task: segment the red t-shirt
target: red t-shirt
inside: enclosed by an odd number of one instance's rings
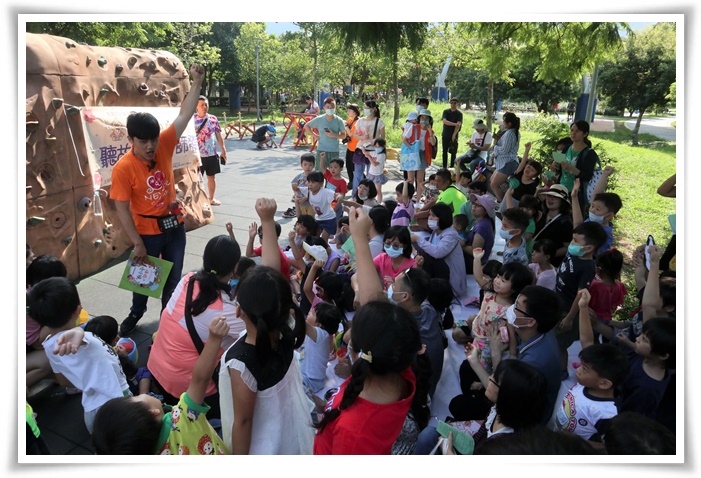
[[[613,285],[608,285],[595,279],[590,285],[589,290],[591,297],[589,306],[597,315],[601,320],[608,321],[612,320],[613,314],[618,306],[623,304],[624,298],[628,293],[624,284],[617,279]]]
[[[287,258],[284,253],[283,249],[279,248],[280,252],[281,272],[288,280],[290,276],[290,266]],[[261,256],[262,246],[254,249],[253,252],[255,256]]]
[[[160,133],[159,141],[154,160],[156,164],[152,170],[148,171],[148,164],[138,159],[133,152],[133,148],[118,160],[112,171],[112,180],[110,192],[110,198],[118,201],[130,201],[130,207],[137,232],[141,235],[156,235],[161,233],[156,220],[144,217],[140,215],[157,216],[164,216],[170,213],[169,204],[176,200],[172,159],[173,153],[179,141],[176,137],[174,125],[170,126]],[[178,217],[179,222],[183,221]]]
[[[376,455],[389,454],[402,429],[416,389],[415,376],[410,367],[401,372],[402,377],[411,384],[411,393],[404,399],[388,404],[377,404],[358,397],[350,407],[342,411],[338,417],[327,425],[315,438],[313,451],[315,455],[339,454],[356,455]],[[340,406],[346,386],[349,382],[350,378],[344,381],[339,390],[327,404],[326,411]]]
[[[329,169],[326,169],[324,176],[328,183],[334,187],[332,188],[327,184],[327,188],[333,189],[336,193],[340,193],[345,195],[348,191],[346,182],[343,178],[339,179],[334,179]]]

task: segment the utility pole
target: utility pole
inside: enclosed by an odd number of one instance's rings
[[[260,102],[259,74],[259,54],[261,39],[259,38],[255,38],[255,43],[256,65],[256,86],[257,108],[257,121],[261,121]]]

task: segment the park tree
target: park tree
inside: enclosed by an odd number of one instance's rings
[[[245,88],[248,98],[248,110],[250,113],[250,107],[256,92],[256,44],[258,43],[261,51],[266,51],[270,40],[266,32],[266,27],[264,23],[260,22],[247,22],[241,26],[240,34],[234,41],[234,45],[237,51],[237,55],[240,61],[239,76],[240,85]],[[260,68],[260,79],[262,80],[266,77],[265,70]],[[260,58],[259,54],[259,61],[261,68]],[[261,89],[265,86],[261,84]]]
[[[625,48],[612,60],[603,65],[600,78],[602,92],[614,108],[622,110],[626,109],[639,111],[637,121],[631,135],[633,146],[638,145],[638,136],[640,124],[645,112],[657,106],[662,106],[668,104],[671,86],[676,82],[676,52],[674,48],[676,44],[676,32],[673,24],[659,24],[640,33],[629,35],[625,41]]]
[[[538,63],[535,72],[535,79],[547,83],[555,80],[566,81],[573,81],[602,61],[612,56],[621,44],[619,28],[628,29],[627,24],[607,22],[504,22],[500,23],[458,23],[455,30],[463,36],[464,41],[456,46],[459,56],[466,58],[474,69],[486,71],[488,77],[487,96],[488,121],[493,117],[493,89],[496,82],[504,81],[512,85],[515,79],[512,73],[522,63]]]
[[[68,38],[80,43],[97,46],[116,46],[136,48],[159,48],[165,40],[166,36],[173,26],[168,22],[28,22],[25,30],[30,33],[41,33]]]
[[[174,22],[168,36],[168,45],[167,49],[178,57],[188,69],[193,62],[199,64],[205,68],[205,81],[202,88],[207,91],[202,91],[201,94],[211,94],[209,90],[213,81],[213,73],[220,61],[220,48],[209,43],[212,35],[212,22]]]
[[[401,48],[405,47],[412,51],[418,51],[423,44],[427,30],[427,23],[413,22],[409,23],[395,22],[349,22],[345,23],[329,23],[330,28],[340,36],[345,46],[350,49],[354,46],[361,49],[369,49],[379,55],[384,55],[392,61],[392,81],[394,93],[394,110],[393,125],[397,126],[399,118],[399,86],[398,82],[399,52]]]
[[[240,62],[237,49],[234,46],[234,39],[240,35],[240,30],[243,23],[237,22],[214,22],[212,25],[210,43],[219,49],[220,53],[220,62],[211,65],[212,74],[211,79],[217,82],[229,92],[229,99],[233,98],[234,95],[232,90],[239,84],[240,69]],[[210,84],[208,90],[210,97],[213,91],[213,84]],[[230,101],[229,106],[230,110],[234,107]]]
[[[544,113],[552,113],[557,102],[565,99],[570,100],[576,97],[578,92],[578,85],[573,81],[566,81],[555,79],[547,81],[536,78],[536,70],[538,67],[538,63],[529,63],[523,62],[516,66],[513,72],[514,81],[508,93],[508,98],[513,101],[532,102],[538,111]]]

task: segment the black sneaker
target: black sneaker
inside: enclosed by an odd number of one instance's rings
[[[120,326],[119,336],[126,337],[133,333],[135,329],[137,324],[141,317],[137,316],[130,312],[130,314],[125,319]]]

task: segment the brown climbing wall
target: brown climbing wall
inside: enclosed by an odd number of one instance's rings
[[[78,44],[68,38],[26,33],[26,196],[27,242],[37,254],[50,254],[60,258],[66,265],[70,279],[77,279],[91,274],[122,254],[132,246],[119,221],[112,201],[108,199],[109,186],[101,194],[102,216],[96,215],[93,206],[94,188],[78,106],[117,106],[178,107],[189,90],[189,75],[179,60],[170,52],[116,47],[97,47]],[[201,189],[196,167],[175,170],[176,189],[185,202],[187,230],[194,229],[212,221],[213,217],[205,191]]]

